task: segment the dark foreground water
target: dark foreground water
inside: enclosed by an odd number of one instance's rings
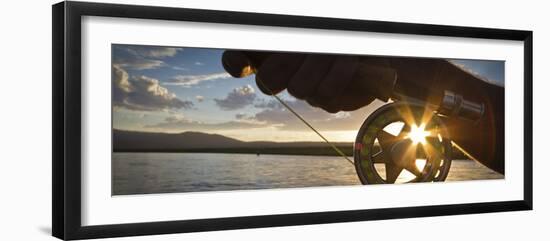
[[[236,154],[179,153],[113,153],[112,167],[113,195],[209,191],[279,188],[345,185],[361,185],[352,165],[340,157],[272,155]],[[496,173],[476,162],[467,160],[455,160],[452,164],[447,181],[494,179],[504,178],[501,174]],[[408,178],[405,174],[398,178]]]

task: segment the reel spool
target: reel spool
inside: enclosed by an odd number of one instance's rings
[[[444,124],[434,111],[422,105],[403,101],[399,101],[384,105],[369,116],[362,125],[357,136],[354,149],[354,161],[357,174],[363,184],[381,184],[423,182],[433,182],[444,181],[449,171],[452,160],[452,148],[448,133]]]

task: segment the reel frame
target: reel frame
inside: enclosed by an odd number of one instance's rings
[[[354,163],[357,174],[362,184],[381,184],[394,183],[402,170],[407,170],[415,175],[415,178],[406,182],[437,182],[445,180],[449,172],[452,160],[452,145],[445,125],[440,117],[433,110],[426,106],[419,103],[414,103],[406,101],[398,101],[384,105],[371,114],[363,123],[357,135],[354,147]],[[426,152],[426,162],[422,170],[413,170],[411,165],[403,164],[403,160],[392,158],[392,154],[387,152],[395,152],[397,146],[414,145],[417,149],[419,144],[405,143],[408,141],[406,135],[412,124],[417,125],[423,124],[432,131],[438,132],[426,138],[427,144],[423,144],[421,148],[433,148]],[[384,128],[390,124],[397,122],[402,122],[405,124],[397,136],[389,137]],[[375,163],[382,163],[386,163],[386,178],[382,177],[375,167]],[[388,182],[388,168],[396,168],[400,168],[396,177],[392,171],[392,176]],[[374,153],[375,140],[378,140],[381,151]],[[421,123],[427,112],[430,117],[425,123]],[[417,153],[414,153],[416,162],[416,157]],[[375,155],[383,155],[381,157]]]

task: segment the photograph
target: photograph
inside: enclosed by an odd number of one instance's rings
[[[425,183],[504,179],[504,113],[505,61],[499,60],[430,58],[409,56],[387,56],[204,48],[196,47],[141,45],[118,43],[111,45],[111,87],[112,139],[111,168],[112,196],[122,195],[319,187],[382,184]]]

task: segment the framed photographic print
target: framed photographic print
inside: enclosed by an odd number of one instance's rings
[[[527,31],[329,18],[66,1],[53,5],[53,235],[62,239],[79,239],[328,223],[523,210],[532,210],[532,31]]]

